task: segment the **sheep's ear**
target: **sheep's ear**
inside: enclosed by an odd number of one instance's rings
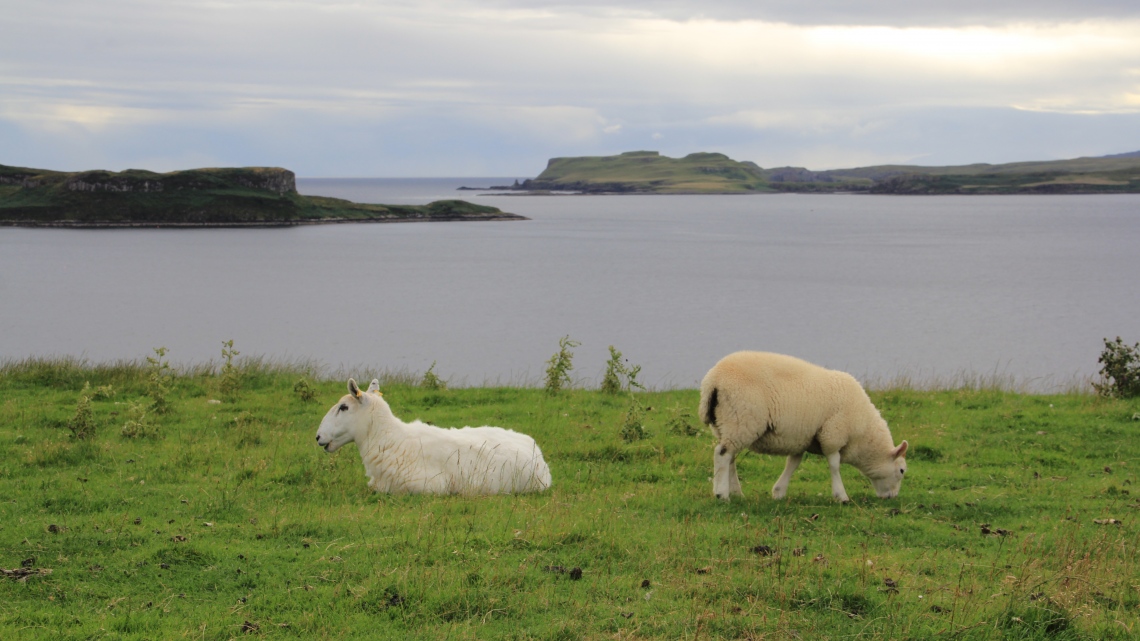
[[[908,448],[908,443],[905,439],[902,443],[892,450],[892,458],[899,458],[904,457]]]
[[[358,399],[361,397],[361,391],[358,386],[356,382],[352,377],[348,381],[348,390],[351,395]]]
[[[380,394],[379,389],[379,383],[378,379],[374,378],[371,382],[367,391],[373,393]]]

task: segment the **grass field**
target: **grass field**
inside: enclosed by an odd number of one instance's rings
[[[344,380],[321,380],[305,368],[246,361],[224,377],[216,365],[178,372],[169,385],[167,414],[140,416],[131,404],[148,400],[147,363],[91,364],[32,360],[0,365],[0,569],[0,639],[227,639],[232,638],[385,639],[1134,639],[1140,636],[1140,568],[1137,531],[1140,401],[1109,400],[1089,394],[1037,396],[992,389],[880,390],[871,393],[897,439],[910,440],[909,471],[899,499],[879,500],[855,469],[843,466],[850,505],[832,503],[825,461],[809,456],[793,480],[787,501],[774,502],[767,493],[784,465],[780,459],[748,454],[738,464],[746,498],[723,504],[711,497],[711,435],[695,420],[696,390],[637,393],[648,438],[627,444],[620,435],[632,397],[573,388],[551,398],[538,388],[427,389],[410,375],[382,377],[385,397],[399,416],[448,426],[496,424],[535,436],[551,465],[555,485],[543,495],[476,497],[379,496],[368,491],[355,447],[328,456],[313,443],[318,422],[344,391]],[[130,438],[120,434],[128,418],[149,429],[156,435]],[[75,423],[80,396],[91,398],[89,420]],[[316,400],[302,400],[300,378],[309,380]],[[74,439],[70,427],[95,429],[89,438]]]

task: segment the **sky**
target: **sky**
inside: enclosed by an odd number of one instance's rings
[[[65,170],[142,168],[163,171],[209,166],[283,166],[305,177],[536,176],[551,157],[612,154],[651,149],[676,158],[694,152],[719,152],[766,167],[801,166],[816,170],[894,163],[937,165],[1058,159],[1140,151],[1140,3],[1135,0],[944,0],[936,3],[907,0],[669,0],[413,0],[0,0],[0,164]]]

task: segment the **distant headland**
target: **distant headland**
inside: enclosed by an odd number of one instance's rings
[[[633,151],[614,156],[553,158],[536,178],[490,189],[518,193],[543,194],[567,193],[584,194],[686,194],[811,193],[858,192],[880,194],[1075,194],[1140,193],[1140,152],[1068,160],[930,167],[907,165],[885,165],[821,171],[813,171],[800,167],[780,167],[765,169],[750,161],[736,161],[721,153],[694,153],[682,158],[670,158],[653,151]]]
[[[286,169],[261,167],[196,169],[163,173],[142,170],[63,172],[0,165],[0,226],[117,228],[132,227],[257,227],[350,222],[406,222],[526,220],[523,216],[507,213],[495,207],[478,205],[460,200],[443,200],[424,205],[394,205],[364,204],[333,198],[300,195],[296,190],[294,173]]]

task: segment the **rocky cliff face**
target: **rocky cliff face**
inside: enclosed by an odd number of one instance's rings
[[[281,195],[296,192],[295,175],[293,171],[277,168],[265,168],[244,176],[238,176],[235,181],[244,186],[255,189],[261,189],[275,192]]]
[[[768,171],[768,179],[773,182],[792,182],[801,183],[824,182],[834,182],[833,178],[825,173],[814,172],[802,167],[781,167],[779,168],[774,168]]]
[[[147,193],[177,191],[199,191],[223,189],[238,186],[250,189],[268,191],[281,195],[296,193],[295,174],[291,171],[279,168],[247,168],[243,169],[211,169],[191,170],[162,174],[133,170],[117,173],[97,170],[70,174],[64,184],[66,190],[82,192]]]
[[[34,174],[21,174],[15,173],[8,175],[0,175],[0,185],[17,185],[26,188],[34,188],[39,186],[44,181]]]
[[[164,185],[162,179],[149,180],[123,176],[105,175],[109,172],[83,172],[69,177],[65,183],[65,188],[71,191],[90,192],[138,192],[143,193],[163,191]]]

